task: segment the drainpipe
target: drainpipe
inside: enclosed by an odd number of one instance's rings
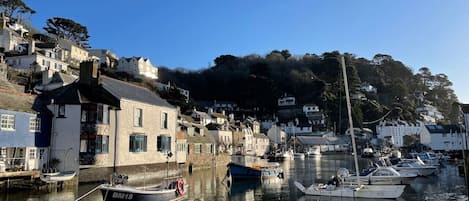
[[[113,173],[116,173],[117,151],[118,129],[118,122],[119,118],[118,111],[116,108],[114,115],[115,113],[115,123],[114,142],[114,151],[113,168]]]

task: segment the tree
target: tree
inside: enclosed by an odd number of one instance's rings
[[[83,47],[89,47],[87,43],[87,42],[89,38],[87,27],[80,24],[70,19],[62,18],[58,17],[54,17],[47,20],[46,23],[47,27],[42,28],[50,34],[53,34],[60,38],[66,39],[76,43],[77,44]]]
[[[0,8],[0,12],[5,14],[5,16],[11,19],[15,18],[19,18],[19,15],[24,14],[35,14],[36,12],[25,4],[22,0],[2,0],[1,3]]]

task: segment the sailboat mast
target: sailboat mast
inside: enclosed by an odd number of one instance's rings
[[[344,83],[345,90],[346,96],[347,107],[349,124],[349,131],[351,135],[353,151],[355,166],[357,182],[358,186],[360,186],[359,168],[358,163],[356,146],[354,133],[352,116],[351,111],[351,106],[350,97],[349,93],[347,76],[345,63],[344,56],[340,56],[340,62],[342,67]]]

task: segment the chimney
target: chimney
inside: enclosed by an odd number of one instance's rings
[[[29,41],[29,43],[28,47],[29,45],[28,50],[28,55],[32,55],[35,51],[35,43],[34,39],[31,39],[31,41]]]
[[[99,77],[98,66],[98,62],[94,61],[90,60],[92,61],[84,61],[80,63],[80,68],[79,83],[91,87],[95,87],[99,86]]]

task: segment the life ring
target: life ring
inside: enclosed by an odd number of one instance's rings
[[[184,183],[183,179],[178,179],[176,183],[176,191],[178,195],[183,195],[185,194]]]

